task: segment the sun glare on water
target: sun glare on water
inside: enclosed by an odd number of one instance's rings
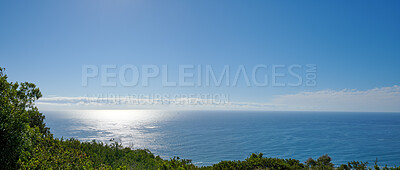
[[[59,114],[74,120],[74,124],[72,125],[72,131],[80,141],[90,141],[95,139],[104,142],[108,142],[112,139],[126,146],[137,148],[150,148],[155,149],[162,146],[157,144],[157,143],[163,135],[158,129],[160,128],[159,122],[167,121],[173,118],[170,113],[165,111],[145,110],[78,110],[74,111],[71,111],[60,113]]]

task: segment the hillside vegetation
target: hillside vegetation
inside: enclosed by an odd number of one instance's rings
[[[198,167],[192,164],[191,160],[175,157],[168,160],[163,160],[159,156],[155,156],[149,150],[141,149],[134,150],[124,147],[116,142],[109,144],[94,141],[90,142],[81,142],[75,139],[57,139],[50,133],[50,129],[46,127],[44,122],[45,116],[39,112],[34,102],[42,96],[40,90],[34,84],[26,82],[22,83],[14,82],[8,82],[4,68],[0,68],[0,141],[1,145],[0,150],[0,169],[281,169],[321,169],[325,170],[334,169],[367,169],[367,163],[363,162],[351,162],[336,167],[331,163],[331,159],[328,155],[324,155],[316,160],[310,158],[304,163],[294,159],[265,158],[262,153],[256,154],[253,153],[250,157],[242,161],[222,161],[211,166],[203,167]],[[400,169],[396,167],[378,167],[375,162],[375,165],[369,169]]]

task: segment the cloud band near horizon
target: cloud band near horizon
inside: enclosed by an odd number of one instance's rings
[[[121,96],[110,98],[110,96],[84,97],[44,97],[38,100],[37,104],[39,108],[43,110],[96,109],[156,109],[179,110],[185,109],[192,110],[254,110],[277,111],[329,111],[352,112],[400,112],[400,85],[395,85],[388,87],[382,87],[365,90],[348,89],[336,90],[329,90],[331,89],[309,92],[301,92],[293,94],[278,95],[268,102],[264,103],[255,103],[236,101],[229,101],[229,96],[222,96],[223,94],[205,97],[196,95],[192,96],[189,95],[183,96],[178,95],[173,98],[169,97],[162,98],[137,98],[133,99],[132,96]]]

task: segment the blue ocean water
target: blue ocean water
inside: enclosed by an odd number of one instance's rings
[[[58,138],[77,138],[82,141],[90,141],[94,139],[105,142],[113,138],[126,146],[134,148],[147,148],[155,154],[165,158],[176,156],[187,159],[192,159],[195,165],[210,165],[223,160],[243,160],[252,153],[263,152],[265,157],[294,158],[304,162],[307,158],[311,157],[315,159],[324,154],[331,156],[335,164],[345,163],[349,161],[367,161],[372,165],[377,158],[379,165],[400,166],[400,113],[345,113],[323,112],[268,112],[246,111],[151,111],[129,110],[86,110],[82,111],[45,112],[47,126],[51,128],[51,132]]]

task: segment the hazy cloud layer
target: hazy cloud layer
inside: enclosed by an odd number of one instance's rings
[[[313,92],[302,92],[295,94],[284,95],[274,98],[271,104],[285,108],[289,110],[304,110],[327,111],[368,111],[377,112],[381,111],[388,112],[400,112],[400,86],[397,85],[390,87],[375,88],[363,91],[359,90],[351,89],[344,89],[339,91],[331,90],[325,90]]]
[[[325,90],[310,92],[301,92],[294,94],[281,95],[277,96],[267,103],[255,103],[227,101],[220,101],[212,99],[193,98],[158,99],[159,98],[149,99],[138,99],[127,96],[122,97],[47,97],[40,99],[37,103],[40,109],[58,109],[146,109],[201,109],[248,110],[301,111],[349,111],[372,112],[400,112],[400,86],[395,85],[390,87],[385,87],[370,89],[365,91],[352,89],[334,90]]]

